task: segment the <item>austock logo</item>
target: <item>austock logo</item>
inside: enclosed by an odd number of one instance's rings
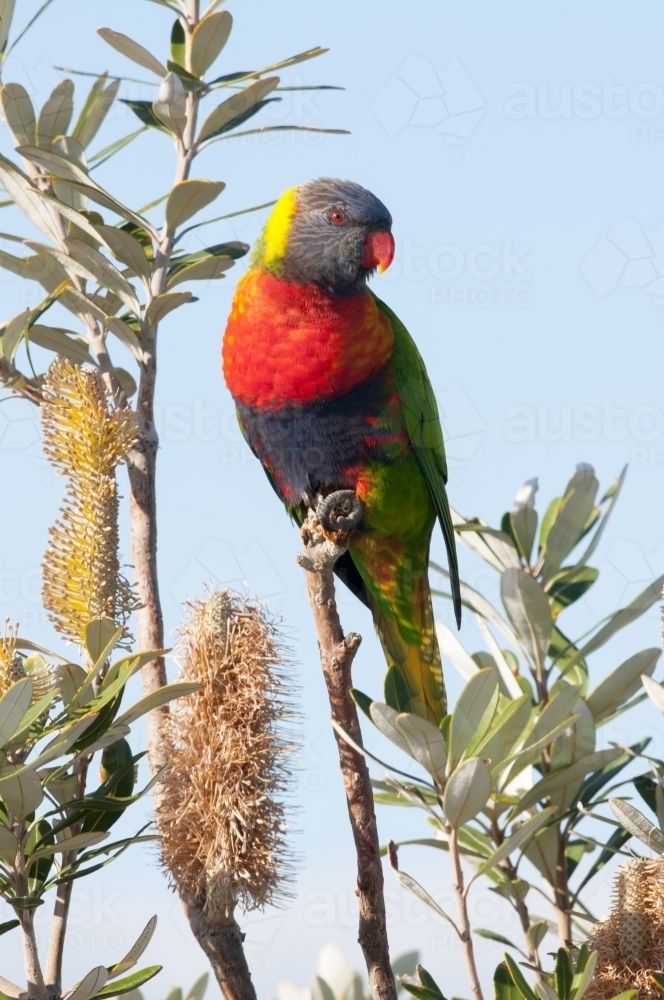
[[[389,136],[395,136],[407,127],[432,128],[449,144],[460,145],[468,140],[484,114],[486,103],[458,58],[453,57],[443,69],[435,69],[430,61],[420,56],[409,55],[387,84],[376,96],[372,104],[372,110]]]

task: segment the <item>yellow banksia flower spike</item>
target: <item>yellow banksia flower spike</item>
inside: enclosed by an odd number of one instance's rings
[[[49,543],[43,558],[43,603],[57,631],[70,640],[82,643],[86,626],[91,620],[106,617],[123,626],[138,605],[132,587],[120,571],[118,525],[119,502],[115,470],[138,439],[135,416],[129,408],[110,408],[100,372],[91,366],[80,367],[63,358],[57,358],[46,376],[41,411],[45,454],[50,462],[67,481],[61,517],[49,530]]]
[[[664,973],[664,856],[651,859],[637,858],[623,863],[616,872],[614,884],[613,907],[607,919],[596,924],[589,940],[589,947],[599,955],[595,974],[584,995],[584,1000],[608,1000],[627,990],[638,990],[634,1000],[661,997],[662,991],[650,977],[650,971]]]
[[[294,744],[287,724],[295,717],[288,701],[292,688],[278,630],[264,608],[226,589],[209,595],[206,601],[191,601],[187,619],[180,632],[181,680],[199,682],[203,689],[174,703],[166,725],[166,749],[171,762],[160,787],[158,815],[162,859],[181,895],[203,906],[209,922],[224,922],[239,902],[245,911],[276,903],[290,895],[293,862],[286,838],[286,809],[283,800],[290,774],[288,762]]]

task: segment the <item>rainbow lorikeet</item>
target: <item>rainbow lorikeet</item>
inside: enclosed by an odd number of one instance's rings
[[[394,255],[391,213],[371,192],[350,181],[322,179],[287,190],[278,200],[255,247],[250,268],[238,284],[223,342],[223,373],[235,401],[241,430],[291,515],[300,523],[306,518],[305,496],[351,488],[364,504],[363,517],[335,571],[370,610],[389,665],[387,686],[399,708],[407,708],[438,722],[445,713],[445,695],[428,578],[429,546],[437,516],[446,543],[456,618],[460,622],[461,603],[454,533],[445,487],[447,477],[445,453],[436,401],[420,353],[403,324],[367,287],[367,278],[390,265]]]

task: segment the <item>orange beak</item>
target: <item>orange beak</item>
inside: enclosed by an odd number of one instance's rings
[[[378,273],[382,273],[389,267],[393,260],[395,252],[395,243],[391,232],[370,232],[367,236],[364,243],[360,266],[364,268],[378,267]]]

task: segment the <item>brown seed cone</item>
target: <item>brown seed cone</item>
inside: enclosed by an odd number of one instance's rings
[[[649,971],[664,972],[664,856],[653,859],[640,858],[625,862],[617,871],[614,883],[614,903],[612,911],[607,919],[595,925],[589,941],[590,948],[599,954],[595,974],[584,996],[584,1000],[609,1000],[625,990],[638,989],[635,1000],[662,996],[662,992],[649,977]]]
[[[282,798],[290,778],[289,758],[295,748],[287,724],[295,716],[287,701],[292,690],[279,633],[265,608],[227,590],[211,594],[206,601],[190,601],[188,617],[180,632],[181,669],[179,679],[201,683],[201,691],[174,702],[163,737],[172,762],[162,781],[158,816],[162,859],[180,893],[203,904],[209,921],[224,919],[238,902],[247,911],[288,898],[294,862],[286,839],[286,809]]]
[[[46,376],[41,410],[45,453],[52,465],[68,479],[62,516],[49,530],[49,543],[43,558],[42,601],[57,631],[73,641],[82,642],[86,625],[95,618],[107,617],[124,626],[130,614],[139,606],[132,588],[120,571],[118,551],[118,497],[115,470],[137,439],[135,416],[130,409],[109,409],[100,372],[96,368],[76,366],[64,358],[57,358]]]

